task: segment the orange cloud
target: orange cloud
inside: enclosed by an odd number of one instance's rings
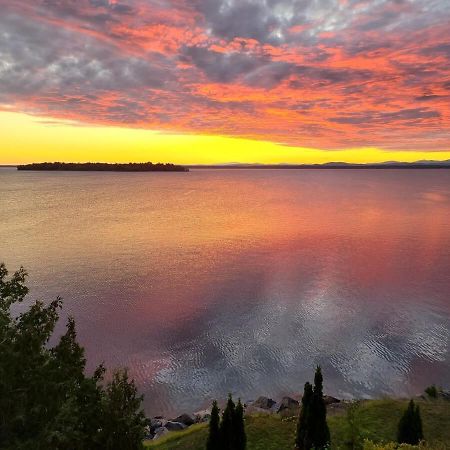
[[[90,124],[159,130],[164,132],[231,136],[329,150],[370,147],[386,149],[436,151],[450,149],[450,42],[446,31],[450,14],[444,0],[437,2],[434,9],[426,8],[425,0],[414,3],[330,0],[331,9],[314,3],[298,9],[297,1],[277,0],[273,8],[247,0],[233,4],[217,0],[206,0],[200,3],[177,0],[166,2],[83,0],[77,2],[51,0],[31,2],[6,0],[0,24],[8,38],[0,53],[0,105],[9,110]]]

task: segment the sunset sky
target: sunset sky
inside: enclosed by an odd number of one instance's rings
[[[448,0],[21,0],[0,0],[0,165],[48,160],[75,161],[154,161],[182,163],[224,163],[231,162],[290,163],[339,161],[366,162],[393,160],[450,159],[450,4]]]

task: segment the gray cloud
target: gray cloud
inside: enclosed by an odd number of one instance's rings
[[[416,108],[412,109],[407,109],[390,112],[370,112],[372,111],[350,114],[338,117],[333,117],[329,119],[330,122],[359,125],[365,124],[378,123],[388,124],[393,122],[402,121],[412,121],[429,119],[441,117],[441,114],[437,111],[426,108]]]
[[[183,60],[191,62],[205,73],[210,80],[214,81],[227,83],[233,81],[240,76],[255,70],[263,65],[270,64],[270,60],[249,54],[245,54],[235,52],[226,54],[213,51],[203,47],[190,46],[184,48],[181,52]]]
[[[54,29],[50,32],[44,24],[27,21],[15,15],[5,15],[0,17],[0,94],[3,98],[30,95],[39,95],[59,91],[69,94],[90,94],[100,91],[136,89],[143,88],[161,88],[173,81],[173,74],[167,70],[168,61],[162,58],[156,63],[145,59],[117,53],[114,48],[106,45],[100,45],[87,36],[79,36],[70,31],[62,29]]]
[[[353,82],[369,79],[372,75],[371,71],[352,69],[335,69],[310,65],[299,65],[291,63],[271,60],[268,56],[249,53],[240,53],[236,52],[222,53],[202,47],[185,47],[182,52],[184,61],[190,62],[203,72],[210,80],[222,83],[230,83],[239,79],[242,83],[252,86],[271,88],[292,74],[299,78],[290,82],[291,87],[303,88],[312,82],[326,84],[335,84]]]

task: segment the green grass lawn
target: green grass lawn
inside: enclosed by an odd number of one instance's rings
[[[362,402],[357,414],[359,429],[364,438],[377,442],[386,442],[395,440],[398,421],[408,402],[401,400],[384,399],[386,400],[372,400]],[[248,443],[247,450],[293,450],[293,446],[296,422],[295,418],[291,419],[281,419],[276,415],[260,415],[246,417],[246,427]],[[416,402],[420,405],[425,438],[431,444],[447,444],[450,450],[450,402],[442,400],[430,401],[420,400]],[[145,443],[148,448],[162,450],[180,449],[185,450],[204,450],[207,434],[207,424],[198,424],[180,432],[174,432],[157,441]],[[344,413],[337,413],[327,418],[330,428],[333,449],[346,449],[347,421]]]

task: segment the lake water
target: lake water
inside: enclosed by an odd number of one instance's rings
[[[12,169],[0,169],[0,258],[12,272],[22,264],[29,272],[30,299],[64,297],[64,319],[69,313],[76,317],[80,341],[86,348],[90,370],[103,360],[109,368],[127,366],[144,394],[147,414],[171,414],[199,409],[209,400],[231,392],[247,400],[263,394],[276,397],[301,391],[305,381],[311,380],[316,363],[323,367],[326,392],[339,396],[409,395],[419,393],[431,382],[450,387],[450,170],[193,170],[189,173],[80,173],[18,172]]]

